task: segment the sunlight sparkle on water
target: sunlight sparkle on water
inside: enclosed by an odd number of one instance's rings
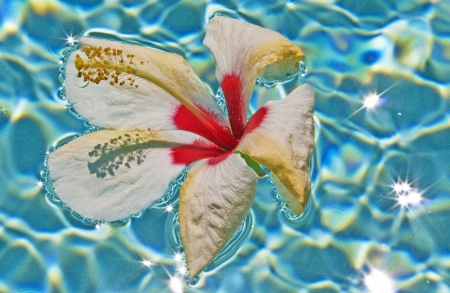
[[[180,253],[176,253],[174,257],[174,260],[177,262],[181,262],[182,260],[182,255]]]
[[[101,224],[96,224],[95,227],[96,230],[100,230],[101,228]]]
[[[66,37],[65,36],[66,44],[67,44],[71,46],[73,45],[75,41],[75,37],[70,34],[65,33]]]
[[[415,189],[412,189],[408,194],[408,203],[414,205],[419,205],[422,200],[421,192]]]
[[[153,263],[149,260],[144,260],[140,262],[142,263],[142,264],[148,268],[150,268]]]
[[[373,110],[378,106],[381,104],[380,98],[381,96],[384,92],[381,94],[371,93],[363,97],[363,106],[362,106],[346,118],[341,122],[339,123],[342,123],[346,121],[350,118],[358,113],[362,110],[364,109]]]
[[[399,205],[402,207],[408,207],[411,205],[415,206],[420,204],[423,198],[422,199],[422,194],[423,194],[419,189],[411,187],[411,184],[407,181],[403,181],[399,180],[401,181],[396,182],[391,185],[391,187],[396,196],[395,200],[397,201],[397,205]]]
[[[169,289],[174,293],[182,293],[183,291],[183,281],[181,278],[175,277],[171,277],[169,283]]]
[[[365,276],[364,282],[370,293],[390,293],[395,292],[395,288],[393,282],[390,277],[386,274],[376,269],[373,269],[369,274]]]
[[[398,194],[402,192],[402,185],[399,183],[397,182],[395,183],[391,186],[393,190],[396,194]]]
[[[63,39],[67,42],[64,43],[67,44],[70,46],[74,45],[75,41],[77,36],[73,36],[72,31],[70,34],[68,33],[63,29],[65,36]]]
[[[173,211],[173,207],[170,205],[169,204],[166,208],[166,212],[170,212],[169,213]]]
[[[397,201],[399,205],[403,207],[408,206],[409,202],[409,201],[406,195],[402,194],[398,195]]]
[[[374,94],[375,93],[371,93],[366,97],[364,99],[364,107],[368,109],[372,109],[379,105],[379,101],[380,95]]]
[[[402,182],[400,185],[403,192],[409,192],[411,189],[411,187],[409,183],[405,181],[406,182]]]
[[[381,97],[385,94],[391,89],[403,80],[404,79],[401,79],[379,94],[375,91],[376,92],[369,92],[368,94],[364,94],[363,97],[363,105],[342,121],[338,124],[340,124],[344,122],[364,109],[373,110],[377,107],[383,104],[386,99]]]
[[[42,188],[43,187],[43,183],[40,179],[37,184],[37,188]]]

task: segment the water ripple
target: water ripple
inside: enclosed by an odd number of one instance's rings
[[[394,5],[388,1],[369,2],[341,1],[256,1],[245,3],[233,0],[210,3],[206,1],[125,1],[114,3],[107,1],[30,1],[5,1],[0,25],[0,192],[0,292],[168,292],[170,277],[179,277],[186,292],[371,292],[370,278],[382,277],[399,292],[446,292],[450,290],[448,268],[449,240],[448,220],[450,180],[449,175],[450,100],[449,1],[399,1]],[[65,98],[63,66],[70,49],[66,50],[70,36],[78,38],[84,35],[103,36],[178,53],[185,57],[225,108],[216,78],[213,57],[202,43],[207,20],[215,13],[225,14],[279,31],[301,47],[305,54],[306,74],[281,83],[256,85],[249,109],[252,114],[267,101],[282,98],[301,83],[311,83],[316,93],[315,119],[316,131],[316,147],[312,162],[312,198],[303,216],[294,219],[274,191],[269,178],[260,180],[252,210],[229,244],[199,278],[190,284],[182,272],[182,263],[173,258],[182,251],[177,222],[177,196],[186,173],[180,174],[160,201],[134,218],[114,223],[103,223],[81,218],[62,205],[52,191],[45,164],[46,153],[74,138],[97,128],[77,115]],[[405,183],[418,195],[415,202],[393,189],[397,182]],[[379,95],[374,106],[368,106],[366,100],[371,95]]]

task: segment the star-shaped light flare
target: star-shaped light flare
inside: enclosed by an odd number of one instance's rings
[[[146,260],[144,258],[141,262],[143,266],[144,266],[148,268],[150,268],[153,264],[150,260]]]
[[[407,180],[403,181],[399,180],[391,185],[392,191],[395,197],[394,198],[397,202],[396,206],[404,207],[409,208],[413,206],[421,205],[420,204],[423,199],[422,196],[423,192],[418,189],[411,186],[411,183]]]
[[[344,122],[359,112],[364,109],[371,110],[373,111],[375,108],[383,104],[385,100],[385,99],[381,98],[382,96],[399,83],[404,79],[400,79],[400,80],[396,82],[387,89],[382,92],[379,94],[376,92],[370,92],[366,94],[362,95],[363,99],[363,105],[358,109],[346,118],[341,122],[339,124],[343,123]]]
[[[178,263],[180,263],[182,260],[182,255],[179,253],[175,253],[174,258],[174,260]]]
[[[395,292],[395,289],[394,284],[390,276],[383,272],[377,269],[372,269],[369,274],[365,275],[364,282],[368,290],[368,292],[373,293],[391,293]]]
[[[179,277],[173,276],[175,277],[170,277],[169,284],[169,289],[174,293],[182,293],[183,291],[183,279]]]

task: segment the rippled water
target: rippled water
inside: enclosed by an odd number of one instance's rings
[[[0,207],[0,292],[176,292],[178,281],[187,292],[450,292],[450,106],[450,2],[417,0],[379,1],[215,1],[122,1],[120,5],[110,1],[21,1],[5,0],[0,2]],[[258,84],[251,105],[252,112],[268,100],[284,96],[301,83],[311,83],[316,93],[315,119],[316,127],[316,145],[312,165],[313,192],[311,203],[302,217],[294,219],[284,212],[268,178],[260,180],[252,210],[230,244],[197,280],[192,282],[182,277],[183,262],[177,224],[177,181],[162,201],[130,221],[108,224],[84,221],[65,208],[44,188],[46,152],[74,136],[85,133],[91,126],[70,110],[61,90],[60,64],[69,37],[78,38],[86,34],[150,46],[182,54],[214,92],[219,89],[214,74],[214,60],[202,42],[208,17],[219,12],[278,31],[299,45],[306,54],[306,74],[284,84],[268,88]]]

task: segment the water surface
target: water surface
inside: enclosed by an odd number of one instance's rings
[[[21,1],[5,0],[1,4],[0,31],[0,292],[177,292],[178,281],[186,292],[450,292],[450,233],[448,228],[450,215],[450,113],[450,1],[332,1],[121,1]],[[310,206],[300,219],[292,219],[284,212],[268,178],[259,181],[255,202],[240,232],[224,253],[191,285],[182,275],[183,262],[177,228],[177,181],[169,197],[131,221],[111,224],[83,221],[43,189],[46,153],[70,138],[88,131],[91,126],[73,112],[63,97],[60,63],[71,36],[77,40],[84,35],[100,36],[175,52],[184,57],[214,93],[218,90],[213,57],[202,43],[208,18],[216,13],[221,13],[278,31],[300,46],[306,54],[306,74],[292,81],[269,88],[257,84],[251,104],[253,112],[268,100],[281,98],[301,83],[309,83],[316,92],[315,120],[316,126],[316,145],[312,165],[313,192]],[[175,208],[167,212],[168,204]]]

